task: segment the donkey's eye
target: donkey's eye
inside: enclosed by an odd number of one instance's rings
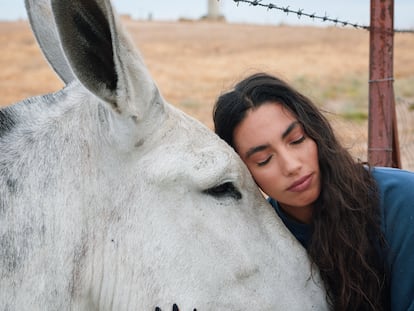
[[[214,197],[218,198],[222,198],[229,197],[239,200],[243,197],[242,196],[238,189],[234,186],[234,184],[230,182],[227,182],[203,191],[205,193]]]

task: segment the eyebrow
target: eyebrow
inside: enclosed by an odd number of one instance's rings
[[[246,153],[246,158],[248,158],[252,156],[252,155],[256,153],[264,150],[269,147],[269,144],[263,144],[265,145],[261,145],[250,148]],[[286,138],[296,127],[300,125],[301,124],[297,121],[295,121],[291,123],[281,135],[282,139]]]
[[[297,121],[295,121],[291,123],[283,133],[282,136],[282,138],[286,138],[293,130],[294,129],[301,124]]]
[[[267,144],[265,145],[261,145],[254,147],[250,148],[246,153],[246,158],[248,158],[252,156],[252,155],[256,153],[264,150],[270,146]]]

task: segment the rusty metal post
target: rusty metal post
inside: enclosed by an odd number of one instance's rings
[[[392,167],[401,167],[399,151],[396,117],[393,84],[393,52],[394,24],[393,20],[394,16],[394,0],[371,0],[370,31],[370,54],[369,77],[369,114],[368,137],[368,162],[372,165],[376,165]]]

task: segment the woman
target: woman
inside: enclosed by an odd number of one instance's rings
[[[263,192],[269,196],[269,201],[288,228],[307,250],[312,260],[318,267],[328,290],[329,300],[335,310],[414,310],[414,173],[390,168],[373,168],[355,162],[347,150],[339,144],[328,121],[310,100],[279,79],[264,73],[259,73],[242,80],[230,91],[220,96],[215,106],[213,114],[216,133],[235,149],[247,166],[256,182]]]

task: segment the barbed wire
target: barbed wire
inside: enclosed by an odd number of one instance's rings
[[[340,25],[344,27],[348,26],[353,28],[369,30],[372,28],[366,25],[362,25],[358,23],[354,23],[346,21],[341,20],[337,18],[333,18],[329,17],[326,12],[323,16],[313,13],[307,13],[302,9],[294,10],[290,8],[290,6],[285,7],[279,6],[275,4],[269,3],[262,3],[262,0],[233,0],[238,6],[240,2],[249,4],[252,6],[258,6],[267,8],[269,10],[274,9],[279,10],[287,14],[296,14],[299,20],[302,16],[315,20],[319,20],[323,22],[330,22],[336,25]],[[398,33],[414,33],[414,29],[394,29],[393,32]]]

